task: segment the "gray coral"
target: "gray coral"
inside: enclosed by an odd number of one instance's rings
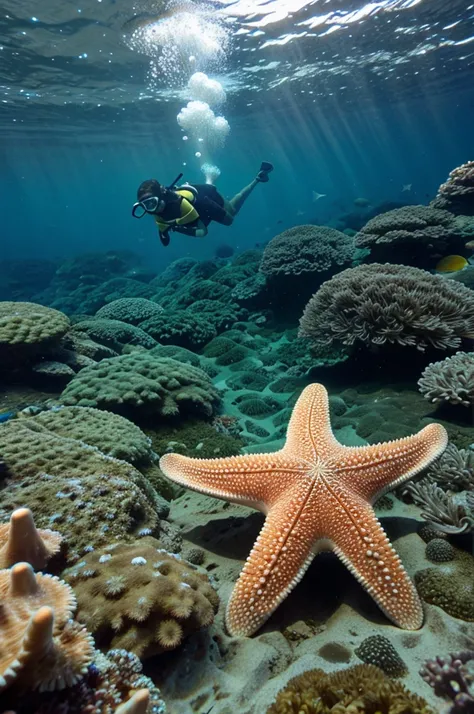
[[[310,339],[316,347],[323,345],[377,345],[394,344],[406,347],[414,347],[423,352],[428,347],[446,350],[459,348],[463,338],[474,338],[474,292],[464,286],[416,268],[398,265],[373,263],[369,265],[362,265],[343,271],[322,285],[309,301],[301,318],[299,335]]]
[[[407,672],[407,666],[401,658],[388,638],[381,635],[374,635],[365,639],[355,651],[355,654],[364,662],[378,667],[384,671],[388,676],[395,677],[399,677],[404,676]]]
[[[312,225],[301,225],[286,230],[272,239],[265,248],[260,268],[262,273],[271,278],[289,276],[293,277],[302,276],[315,276],[319,273],[326,274],[335,272],[339,269],[351,263],[354,257],[354,239],[332,228]]]
[[[411,496],[416,505],[423,509],[421,515],[432,528],[446,534],[459,534],[470,530],[473,525],[473,520],[471,509],[448,494],[442,488],[424,478],[420,482],[406,484],[403,493]]]
[[[417,205],[398,208],[376,216],[365,225],[356,236],[355,241],[357,248],[370,248],[372,259],[377,261],[384,260],[412,265],[429,267],[437,263],[439,254],[456,253],[463,250],[465,242],[474,234],[474,220],[471,225],[471,233],[463,220],[459,222],[457,218],[448,211],[433,208],[428,206]]]
[[[426,473],[426,477],[432,482],[444,489],[456,492],[467,491],[474,491],[474,451],[466,449],[459,449],[453,444],[449,444],[444,452],[435,462],[431,464]]]
[[[455,214],[474,215],[474,161],[469,161],[464,164],[454,169],[449,175],[447,181],[440,186],[438,190],[437,195],[430,205],[435,208],[440,208],[448,210]]]
[[[459,352],[441,361],[429,364],[424,371],[418,383],[420,390],[424,397],[433,403],[446,402],[456,405],[470,406],[474,405],[474,353]]]

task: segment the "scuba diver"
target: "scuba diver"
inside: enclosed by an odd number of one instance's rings
[[[257,184],[261,182],[268,182],[269,178],[268,174],[273,170],[273,164],[263,161],[255,179],[230,200],[225,199],[212,184],[185,184],[178,187],[177,182],[183,177],[182,172],[169,187],[162,186],[156,179],[150,179],[141,183],[137,192],[137,202],[133,205],[132,214],[136,219],[148,214],[152,215],[158,227],[161,243],[166,247],[170,242],[170,231],[175,231],[189,236],[202,237],[208,234],[208,226],[212,220],[229,227],[246,200]]]

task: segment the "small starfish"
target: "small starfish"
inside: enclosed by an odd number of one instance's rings
[[[412,184],[410,183],[408,184],[406,184],[402,185],[402,192],[408,192],[412,190]]]
[[[322,198],[326,197],[326,194],[322,194],[315,191],[312,191],[312,201],[315,202],[316,202]]]
[[[160,467],[165,475],[178,483],[205,494],[252,507],[266,514],[266,520],[235,586],[226,610],[226,626],[232,635],[251,635],[260,627],[301,579],[316,554],[322,550],[333,550],[366,589],[389,618],[403,629],[420,629],[423,621],[423,609],[416,590],[375,515],[371,504],[384,493],[417,474],[442,453],[447,445],[447,431],[439,424],[428,425],[415,435],[394,441],[362,447],[345,447],[336,440],[330,427],[328,394],[322,385],[314,384],[305,388],[295,406],[288,426],[286,443],[279,452],[210,459],[190,458],[176,454],[165,454],[160,461]]]

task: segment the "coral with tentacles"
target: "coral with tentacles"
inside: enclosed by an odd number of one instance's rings
[[[474,292],[465,286],[416,268],[398,265],[373,263],[369,265],[362,265],[343,271],[322,285],[309,301],[300,320],[300,336],[309,338],[316,348],[321,345],[373,346],[397,345],[425,351],[428,347],[443,350],[459,349],[463,338],[474,338]]]
[[[26,563],[18,563],[10,569],[0,570],[0,597],[1,607],[0,630],[0,692],[13,685],[19,690],[53,691],[74,685],[84,676],[93,656],[93,641],[86,629],[71,619],[76,606],[75,598],[72,590],[67,584],[55,577],[34,572],[32,566]]]
[[[378,668],[372,665],[364,664],[327,674],[322,669],[314,669],[291,679],[279,693],[274,704],[269,707],[266,714],[325,714],[349,712],[357,714],[435,714],[425,700],[411,692],[400,683],[389,678]]]
[[[78,619],[87,626],[101,644],[114,647],[125,647],[143,658],[177,647],[189,633],[211,624],[218,605],[218,597],[205,575],[200,574],[178,556],[170,554],[159,547],[159,542],[151,538],[144,539],[129,545],[110,545],[86,555],[82,561],[63,573],[66,580],[72,584],[78,599]]]
[[[0,525],[0,568],[8,568],[18,562],[27,562],[36,570],[42,570],[51,558],[58,553],[63,539],[60,533],[49,529],[43,530],[36,529],[32,512],[26,508],[19,508],[12,513],[9,523]]]
[[[455,405],[470,406],[474,405],[474,353],[458,352],[456,354],[441,361],[429,364],[424,371],[418,382],[420,391],[426,399],[433,403],[440,403],[445,402]]]

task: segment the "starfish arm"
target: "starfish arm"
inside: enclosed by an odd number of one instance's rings
[[[230,634],[236,636],[249,636],[258,630],[301,579],[309,566],[315,554],[313,547],[317,536],[312,510],[305,507],[307,496],[304,486],[290,492],[269,510],[265,523],[243,568],[233,591],[226,610],[226,625]]]
[[[423,611],[421,602],[414,586],[370,505],[362,499],[343,493],[337,489],[330,489],[327,507],[331,509],[332,517],[327,523],[326,534],[338,556],[364,587],[388,618],[403,629],[414,630],[419,629],[423,623]]]
[[[165,476],[179,484],[210,496],[249,506],[265,512],[290,486],[295,477],[295,471],[303,472],[303,467],[286,457],[282,456],[282,452],[264,454],[252,454],[212,459],[202,459],[192,458],[172,453],[162,456],[159,465]]]
[[[290,455],[296,455],[301,459],[312,461],[316,455],[323,459],[335,450],[343,448],[335,438],[331,430],[329,411],[329,402],[327,390],[320,384],[314,383],[304,389],[297,401],[288,425],[286,442],[283,451]]]
[[[415,435],[389,442],[364,447],[348,448],[343,448],[345,453],[339,453],[338,458],[337,471],[339,478],[348,484],[349,488],[372,503],[375,500],[387,491],[397,487],[423,470],[444,452],[448,442],[448,434],[442,425],[434,423],[425,427]]]

